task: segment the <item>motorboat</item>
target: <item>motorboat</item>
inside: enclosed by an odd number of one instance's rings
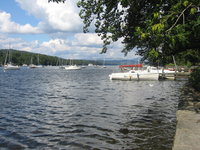
[[[136,64],[132,65],[120,65],[119,68],[123,69],[121,70],[126,70],[127,68],[131,68],[130,71],[127,72],[115,73],[110,74],[109,77],[112,80],[158,80],[160,74],[173,74],[176,72],[174,71],[160,68],[159,70],[157,67],[149,66],[144,66],[144,68],[142,64]]]
[[[80,70],[82,68],[80,66],[74,65],[71,65],[63,67],[66,69],[64,70]]]
[[[149,66],[145,67],[144,68],[142,64],[135,64],[131,65],[120,65],[119,68],[123,69],[121,70],[126,70],[127,68],[131,68],[128,72],[114,73],[110,74],[109,77],[112,80],[134,80],[138,81],[143,80],[158,80],[159,78],[159,70],[155,68]]]
[[[113,73],[109,75],[109,78],[112,80],[133,80],[137,81],[146,80],[146,81],[151,80],[158,80],[159,78],[159,73],[151,72],[145,71],[147,70],[141,71],[143,70],[139,71],[131,70],[127,72],[117,73]]]

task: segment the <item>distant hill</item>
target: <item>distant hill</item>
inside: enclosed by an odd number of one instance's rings
[[[135,59],[126,59],[128,60],[123,59],[111,60],[106,60],[105,63],[107,65],[122,65],[133,64],[137,64],[138,63],[138,59],[137,58]],[[99,60],[99,64],[101,62],[102,64],[103,61],[104,60],[100,61]]]
[[[50,65],[54,66],[61,65],[67,65],[71,62],[70,61],[69,59],[65,59],[58,57],[54,56],[50,56],[42,54],[29,52],[12,49],[0,49],[0,66],[4,64],[5,63],[6,55],[9,55],[8,59],[7,57],[7,62],[9,62],[9,61],[16,65],[20,65],[27,64],[27,65],[31,64],[31,60],[32,58],[32,63],[36,65],[43,65],[45,66]],[[139,59],[126,59],[128,60],[122,59],[120,59],[115,60],[107,60],[105,61],[105,65],[117,65],[132,64],[136,64],[138,60]],[[79,65],[86,65],[90,64],[99,65],[103,65],[104,60],[95,60],[97,61],[91,60],[73,60],[73,63]],[[38,60],[39,58],[39,62],[38,64]]]
[[[10,57],[7,58],[7,62],[12,62],[13,64],[20,65],[27,64],[27,65],[31,64],[31,59],[32,61],[32,63],[36,65],[54,65],[52,66],[61,65],[65,65],[69,64],[70,60],[69,59],[65,59],[54,56],[50,56],[42,54],[27,52],[18,50],[10,49],[0,49],[0,65],[3,65],[5,63],[6,55]],[[94,63],[94,61],[86,60],[73,60],[73,63],[79,65],[86,65],[90,63]],[[39,63],[38,61],[39,59]]]

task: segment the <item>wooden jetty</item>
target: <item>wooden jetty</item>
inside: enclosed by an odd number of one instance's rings
[[[189,78],[190,74],[190,72],[177,72],[175,73],[160,73],[159,75],[159,79],[162,80],[187,80]]]

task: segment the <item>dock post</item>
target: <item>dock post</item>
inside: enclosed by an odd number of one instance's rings
[[[174,65],[175,65],[175,69],[174,80],[176,80],[177,72],[178,68],[177,70],[177,67],[174,55],[171,57],[173,57]]]

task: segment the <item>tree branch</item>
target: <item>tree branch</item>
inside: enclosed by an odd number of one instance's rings
[[[178,17],[174,24],[167,30],[165,31],[167,32],[171,30],[173,29],[171,28],[174,28],[177,23],[182,15],[184,15],[184,13],[192,4],[192,3],[186,7],[181,13]]]

